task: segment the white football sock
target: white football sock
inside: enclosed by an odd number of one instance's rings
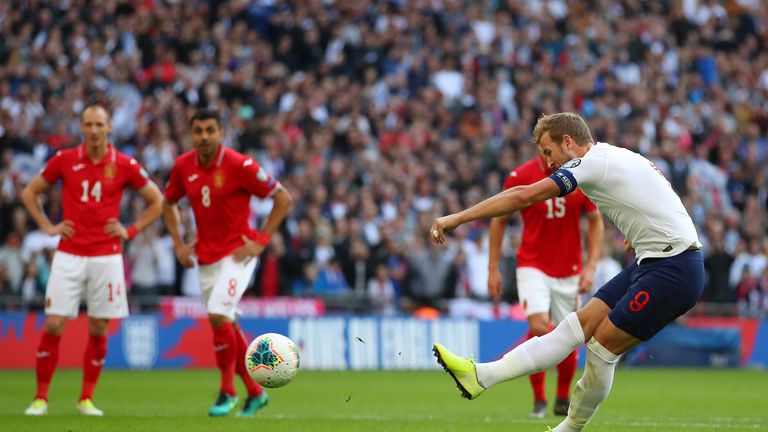
[[[553,330],[544,336],[534,337],[521,344],[507,353],[500,359],[493,362],[476,364],[476,371],[479,383],[487,388],[498,383],[547,369],[558,364],[576,348],[584,343],[584,334],[576,313],[572,312]]]
[[[593,416],[599,406],[606,398],[611,388],[616,364],[620,356],[612,353],[600,344],[596,339],[592,338],[587,345],[587,356],[584,374],[577,384],[571,400],[567,418],[555,428],[552,432],[577,432],[583,429]]]

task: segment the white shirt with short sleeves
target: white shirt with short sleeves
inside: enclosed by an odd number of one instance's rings
[[[561,188],[561,196],[571,192],[577,187],[598,206],[599,210],[608,216],[632,244],[638,259],[667,257],[677,255],[691,247],[701,247],[694,224],[677,194],[663,175],[648,159],[632,151],[605,143],[595,143],[582,158],[573,159],[562,166],[552,177]]]

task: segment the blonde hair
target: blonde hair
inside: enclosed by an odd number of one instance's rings
[[[568,112],[547,115],[541,115],[538,120],[533,132],[533,142],[538,145],[544,133],[548,132],[552,141],[558,144],[562,143],[564,134],[571,136],[576,144],[580,146],[593,142],[589,128],[584,120],[579,114]]]

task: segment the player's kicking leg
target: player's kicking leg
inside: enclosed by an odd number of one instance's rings
[[[472,360],[463,358],[452,353],[441,345],[436,343],[433,350],[440,363],[456,382],[464,397],[474,400],[486,389],[498,383],[550,368],[558,363],[576,348],[584,343],[585,333],[591,335],[596,324],[588,324],[584,330],[576,313],[571,313],[551,332],[543,336],[530,339],[506,354],[499,360],[488,363],[476,363]],[[592,323],[606,316],[610,309],[604,303],[591,308],[586,307],[580,312],[585,314],[585,323]]]
[[[257,411],[266,406],[269,401],[269,397],[266,391],[257,383],[253,380],[248,372],[244,360],[248,344],[240,327],[235,321],[233,324],[235,332],[237,350],[236,357],[236,372],[240,377],[247,390],[247,395],[242,410],[236,415],[239,417],[251,417],[255,415]]]

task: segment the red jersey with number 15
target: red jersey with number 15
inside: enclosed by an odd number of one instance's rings
[[[129,186],[136,190],[143,188],[149,182],[147,173],[136,160],[116,150],[110,144],[105,157],[95,165],[87,156],[84,143],[77,147],[57,152],[47,163],[39,175],[50,184],[62,179],[62,197],[63,219],[73,221],[75,233],[73,237],[60,240],[57,250],[81,256],[97,256],[118,254],[122,251],[120,238],[107,236],[104,231],[109,218],[119,218],[120,206],[124,189]]]
[[[579,224],[581,213],[586,212],[595,212],[597,208],[580,190],[576,191],[563,197],[553,197],[543,202],[534,204],[521,210],[524,225],[521,244],[517,253],[518,267],[534,267],[551,277],[562,278],[579,274],[582,269],[582,257],[581,236]],[[511,172],[504,183],[504,190],[512,187],[532,184],[548,176],[552,173],[541,157],[536,157]]]
[[[190,202],[196,222],[198,240],[195,249],[199,264],[211,264],[230,254],[244,244],[241,238],[243,234],[250,236],[255,233],[248,223],[250,211],[249,203],[251,195],[263,198],[273,195],[279,183],[251,158],[221,144],[217,154],[209,166],[200,166],[196,150],[186,153],[177,159],[171,171],[169,180],[164,192],[165,198],[172,202],[176,202],[186,195]]]

